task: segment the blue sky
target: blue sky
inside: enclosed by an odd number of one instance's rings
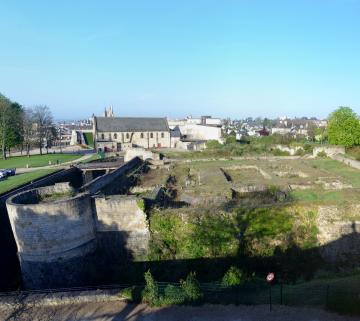
[[[165,116],[176,117],[207,114],[223,117],[241,118],[247,116],[326,116],[339,105],[347,105],[360,113],[360,0],[310,0],[288,1],[194,0],[64,1],[9,1],[1,1],[0,28],[0,92],[26,106],[45,104],[52,108],[55,118],[68,119],[79,118],[101,113],[106,105],[113,104],[117,116]]]

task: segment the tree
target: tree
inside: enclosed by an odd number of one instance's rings
[[[348,107],[340,107],[330,114],[328,120],[328,137],[330,144],[339,145],[344,145],[345,147],[349,147],[360,144],[360,125],[358,117],[352,109]]]
[[[22,124],[21,126],[22,116],[21,118],[22,111],[22,107],[18,103],[14,103],[4,96],[0,94],[0,142],[2,153],[3,159],[6,159],[6,149],[10,149],[10,148],[20,144],[22,140],[21,130]]]
[[[39,144],[40,153],[42,156],[42,150],[44,142],[46,143],[46,140],[49,135],[48,131],[50,130],[52,123],[53,119],[52,118],[52,114],[48,106],[43,105],[39,105],[34,107],[33,114],[34,123],[36,128],[36,135],[38,146]]]

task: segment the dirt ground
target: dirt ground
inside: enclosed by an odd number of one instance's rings
[[[274,306],[272,312],[269,311],[269,305],[264,305],[260,306],[208,305],[194,307],[188,306],[176,306],[161,308],[151,308],[142,304],[136,305],[118,301],[117,302],[97,303],[93,303],[73,305],[66,305],[58,307],[45,308],[41,309],[37,308],[32,312],[26,311],[12,319],[7,319],[8,314],[0,309],[0,320],[66,321],[118,321],[122,320],[131,321],[223,321],[273,321],[277,320],[288,321],[332,321],[359,320],[359,318],[341,316],[318,309],[308,308],[299,308],[280,306]]]

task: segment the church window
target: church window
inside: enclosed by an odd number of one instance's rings
[[[117,139],[117,133],[114,133],[114,139]]]
[[[144,134],[142,132],[140,135],[140,138],[144,138]]]
[[[150,138],[153,138],[153,133],[150,133]]]

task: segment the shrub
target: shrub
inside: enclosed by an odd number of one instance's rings
[[[300,148],[296,150],[295,155],[298,156],[303,156],[305,154],[305,150],[302,148]]]
[[[126,299],[130,301],[136,302],[140,302],[141,300],[141,288],[136,286],[133,286],[122,289],[118,294],[119,296]]]
[[[206,147],[209,149],[215,149],[220,148],[223,146],[216,140],[210,140],[206,143]]]
[[[290,156],[290,153],[287,151],[283,151],[277,148],[276,148],[272,150],[273,155],[276,156]]]
[[[233,266],[231,266],[227,272],[225,274],[222,279],[221,284],[224,286],[236,286],[242,284],[244,281],[244,275],[242,271],[238,268]]]
[[[186,278],[185,280],[180,280],[181,288],[183,289],[187,301],[194,302],[200,300],[203,296],[199,283],[196,278],[196,274],[194,272],[190,272]]]
[[[321,151],[317,153],[317,157],[324,158],[328,157],[327,156],[326,152],[325,151]]]
[[[161,303],[167,305],[181,304],[185,302],[186,298],[186,296],[184,290],[180,287],[173,285],[170,284],[166,286],[164,291],[164,295],[161,299]]]
[[[142,210],[143,211],[145,211],[145,203],[143,199],[137,199],[136,201],[138,208]]]
[[[228,136],[225,141],[226,146],[227,145],[230,144],[234,144],[238,141],[236,141],[236,136]]]
[[[305,153],[310,154],[312,154],[313,150],[313,146],[309,144],[304,144],[303,148],[304,148]]]
[[[157,283],[154,279],[149,269],[144,275],[145,281],[145,287],[142,293],[142,298],[143,302],[145,302],[151,305],[158,305],[159,303],[159,291]]]

